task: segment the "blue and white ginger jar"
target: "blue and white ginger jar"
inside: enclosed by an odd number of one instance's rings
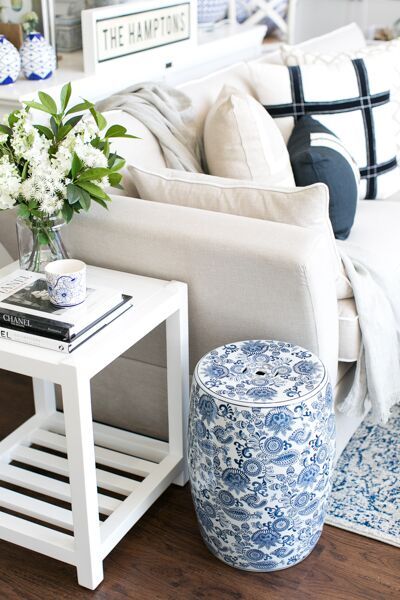
[[[330,489],[335,446],[335,422],[332,393],[325,368],[316,356],[300,347],[285,342],[258,340],[225,345],[207,354],[196,367],[192,385],[189,430],[189,467],[192,495],[202,536],[209,550],[227,564],[244,570],[267,572],[286,568],[300,562],[313,550],[322,532]]]
[[[21,60],[17,49],[8,41],[4,35],[0,35],[0,85],[7,85],[15,82],[19,75],[21,67]]]
[[[212,25],[221,20],[225,18],[227,15],[229,0],[198,0],[197,7],[197,16],[198,24],[202,26],[207,26]]]
[[[28,34],[20,50],[22,69],[24,76],[30,80],[42,80],[50,78],[56,69],[56,55],[54,50],[47,42],[41,33],[33,32]]]

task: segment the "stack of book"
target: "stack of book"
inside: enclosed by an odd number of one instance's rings
[[[132,306],[131,297],[110,289],[88,288],[86,300],[80,305],[70,308],[61,308],[54,305],[49,300],[46,281],[43,275],[27,271],[17,270],[0,280],[0,339],[20,342],[65,353],[70,353],[84,342],[113,321]]]

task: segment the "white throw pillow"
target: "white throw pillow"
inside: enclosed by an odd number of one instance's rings
[[[329,65],[346,61],[350,61],[355,58],[367,58],[373,56],[382,57],[385,61],[389,61],[393,69],[393,76],[390,83],[391,99],[393,111],[393,117],[394,133],[397,149],[397,156],[399,161],[400,155],[400,38],[389,42],[377,43],[366,47],[354,52],[345,51],[335,52],[313,52],[301,49],[297,46],[281,45],[281,52],[282,62],[288,66],[292,66],[310,64],[322,64]]]
[[[237,179],[256,180],[270,186],[294,187],[295,183],[286,146],[278,127],[260,103],[251,96],[228,86],[224,86],[216,102],[207,115],[204,128],[204,146],[209,174],[223,177],[233,177]]]
[[[342,264],[337,249],[329,216],[329,192],[327,186],[319,183],[307,187],[286,189],[270,188],[258,182],[221,178],[199,173],[193,173],[168,169],[157,172],[150,172],[134,166],[129,166],[128,170],[132,177],[142,199],[159,202],[271,221],[307,228],[322,232],[330,244],[332,266],[334,270],[337,283],[337,293],[341,296],[344,282]]]
[[[390,103],[390,82],[393,75],[393,67],[381,56],[372,56],[365,59],[358,58],[350,61],[342,61],[329,65],[323,64],[282,67],[277,65],[257,64],[248,65],[251,70],[258,99],[275,119],[286,141],[289,137],[297,120],[306,114],[314,117],[339,137],[355,159],[360,170],[362,182],[360,188],[361,198],[375,199],[389,197],[400,188],[400,171],[397,164],[395,140],[393,130],[392,107]]]

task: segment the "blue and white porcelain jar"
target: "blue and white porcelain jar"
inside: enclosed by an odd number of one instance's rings
[[[30,80],[42,80],[50,78],[56,69],[56,55],[54,50],[47,42],[41,33],[35,32],[28,34],[20,50],[22,69],[24,76]]]
[[[207,26],[211,26],[225,18],[227,15],[229,0],[198,0],[197,7],[197,16],[198,24],[203,27]]]
[[[17,80],[21,67],[21,60],[17,49],[8,41],[4,35],[0,35],[0,85],[7,85],[13,83]]]
[[[217,348],[201,359],[196,368],[192,385],[189,430],[189,470],[193,499],[202,536],[209,549],[220,559],[231,566],[252,571],[272,571],[287,568],[301,561],[312,551],[321,535],[330,488],[335,446],[335,424],[332,393],[325,368],[317,357],[303,348],[279,341],[256,340],[236,343]]]

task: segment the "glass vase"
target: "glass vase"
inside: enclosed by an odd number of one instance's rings
[[[17,217],[17,235],[19,254],[19,263],[21,269],[43,273],[46,265],[55,260],[64,259],[69,257],[62,239],[62,229],[66,223],[62,217],[50,217],[43,219],[29,219]]]

